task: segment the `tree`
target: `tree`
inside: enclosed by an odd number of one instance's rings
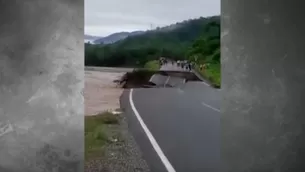
[[[220,17],[216,15],[215,17],[203,18],[188,20],[175,24],[169,27],[158,28],[157,30],[148,31],[143,34],[139,35],[130,36],[125,39],[119,41],[112,44],[98,45],[85,44],[85,65],[104,66],[143,66],[148,61],[155,60],[162,56],[176,60],[191,59],[206,60],[209,56],[213,55],[214,51],[220,46],[220,36],[219,29]],[[211,59],[217,59],[216,57]]]

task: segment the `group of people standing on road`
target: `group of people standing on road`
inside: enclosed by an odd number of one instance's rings
[[[160,66],[161,66],[167,63],[168,62],[167,59],[166,59],[163,57],[162,56],[159,60]]]
[[[169,61],[169,60],[163,57],[160,57],[159,62],[161,66],[166,64],[170,62],[171,62],[173,66],[176,62],[177,66],[178,66],[182,68],[182,69],[186,69],[187,70],[192,71],[195,65],[194,62],[190,62],[186,60],[181,61],[179,60],[176,61],[172,60]],[[201,65],[199,66],[200,70],[201,70],[206,67],[204,66],[206,65]]]
[[[194,64],[192,62],[188,62],[187,60],[182,61],[178,60],[178,61],[171,60],[172,65],[174,65],[176,62],[177,66],[178,66],[184,69],[191,71],[193,68]],[[159,62],[161,66],[168,63],[169,62],[166,58],[162,57],[160,57]]]
[[[189,62],[186,60],[182,61],[178,61],[176,62],[178,66],[179,66],[184,69],[186,69],[190,71],[193,69],[193,65],[195,65],[193,63]]]

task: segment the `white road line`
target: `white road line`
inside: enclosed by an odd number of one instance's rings
[[[155,73],[151,78],[150,80],[153,81],[153,80],[155,76]]]
[[[201,102],[202,104],[203,105],[214,110],[215,111],[220,112],[220,110],[209,105],[203,102]]]
[[[202,81],[201,82],[201,83],[207,86],[211,86],[210,85]]]
[[[178,93],[180,93],[181,94],[185,92],[180,88],[177,89]]]
[[[167,85],[170,78],[170,77],[169,75],[164,85],[165,87]]]
[[[134,104],[133,99],[133,89],[131,89],[129,95],[129,101],[132,109],[139,122],[147,136],[154,149],[158,155],[168,172],[176,172],[176,171],[171,164],[167,158],[164,154],[157,142],[148,128],[141,117]]]

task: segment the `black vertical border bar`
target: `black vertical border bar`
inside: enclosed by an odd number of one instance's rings
[[[301,0],[290,1],[284,0],[222,0],[222,24],[222,40],[221,44],[223,100],[222,109],[222,158],[225,172],[297,172],[305,171],[303,163],[305,158],[304,153],[305,144],[304,140],[305,114],[305,57],[304,38],[305,22],[304,17],[305,13],[304,6]]]
[[[37,0],[13,1],[0,0],[0,107],[0,172],[54,172],[84,172],[84,104],[82,91],[84,87],[84,12],[84,0]]]

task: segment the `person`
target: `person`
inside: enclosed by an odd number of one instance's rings
[[[201,72],[203,69],[203,65],[201,63],[199,68]]]
[[[163,59],[161,58],[160,57],[159,62],[160,66],[164,65],[163,64]]]
[[[192,70],[192,66],[191,63],[188,63],[189,72],[190,71]]]

